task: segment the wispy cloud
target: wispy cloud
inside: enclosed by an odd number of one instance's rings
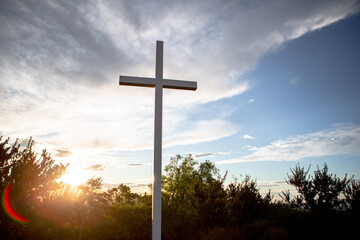
[[[69,149],[65,148],[59,148],[54,150],[56,151],[54,155],[57,157],[66,157],[72,154],[72,153]]]
[[[253,147],[250,149],[252,153],[238,158],[230,159],[216,162],[216,164],[228,164],[241,162],[258,161],[295,161],[309,157],[318,157],[345,154],[359,154],[360,152],[359,145],[360,147],[360,127],[356,125],[339,127],[302,135],[298,135],[284,139],[278,140],[270,143],[269,145],[261,147]]]
[[[215,154],[222,155],[228,155],[232,153],[232,151],[227,151],[229,152],[218,152]]]
[[[213,153],[197,153],[199,154],[195,154],[194,157],[197,158],[213,157],[215,157],[215,154]]]
[[[84,168],[84,169],[88,170],[97,171],[101,171],[105,170],[105,166],[101,164],[95,164],[93,165],[92,165],[88,167]]]
[[[232,135],[238,132],[238,127],[231,123],[225,120],[221,119],[215,119],[213,120],[205,120],[192,123],[192,125],[181,128],[176,131],[182,130],[179,132],[177,132],[169,136],[165,135],[164,138],[164,146],[167,147],[178,145],[193,144],[201,142],[205,142],[221,138]]]
[[[198,153],[194,153],[192,154],[195,158],[200,159],[200,158],[215,157],[219,155],[228,155],[232,152],[230,151],[228,152],[216,152],[210,153],[212,152]]]
[[[126,166],[134,167],[139,166],[143,166],[143,164],[141,163],[136,163],[132,164],[127,164]]]

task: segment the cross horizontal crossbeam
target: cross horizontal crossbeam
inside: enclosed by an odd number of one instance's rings
[[[187,90],[191,90],[195,91],[197,88],[197,82],[191,81],[176,80],[166,79],[162,79],[158,80],[154,78],[137,77],[127,76],[122,76],[122,74],[119,78],[119,85],[132,86],[145,87],[149,87],[153,88],[157,86],[169,89]]]

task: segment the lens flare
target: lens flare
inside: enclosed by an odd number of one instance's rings
[[[5,191],[3,197],[3,205],[6,212],[11,218],[21,223],[27,223],[29,220],[21,216],[17,213],[15,212],[10,203],[10,196],[11,184],[9,184],[5,189]]]

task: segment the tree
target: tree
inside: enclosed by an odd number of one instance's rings
[[[20,152],[20,146],[17,142],[17,139],[11,146],[8,139],[4,141],[0,144],[0,165],[1,169],[0,176],[2,186],[2,190],[7,184],[11,184],[10,183],[19,188],[21,187],[28,194],[36,194],[36,196],[40,196],[57,186],[57,182],[55,180],[61,177],[65,172],[68,165],[59,164],[55,164],[55,160],[51,158],[50,154],[45,149],[39,157],[32,149],[34,141],[30,138],[26,147]],[[3,139],[0,136],[0,141]]]
[[[9,239],[20,238],[24,238],[25,230],[29,233],[39,221],[39,213],[42,213],[43,200],[50,196],[51,191],[56,190],[58,186],[57,180],[65,171],[68,165],[59,164],[55,164],[55,160],[51,158],[50,154],[45,149],[39,157],[32,149],[34,141],[30,138],[25,148],[21,151],[17,140],[12,144],[9,143],[9,138],[3,141],[0,136],[0,181],[1,185],[0,193],[2,197],[6,188],[11,185],[11,189],[8,200],[11,204],[12,208],[22,216],[30,221],[28,225],[17,225],[13,222],[2,211],[0,216],[1,226],[1,235],[9,237]]]
[[[228,197],[227,202],[227,208],[230,215],[233,219],[239,223],[245,221],[250,220],[263,214],[266,206],[270,203],[272,198],[270,192],[263,198],[260,193],[255,180],[251,180],[247,174],[242,182],[237,182],[237,179],[233,182],[228,185],[227,190]]]
[[[328,167],[325,163],[323,169],[319,169],[319,166],[314,172],[314,176],[309,176],[309,171],[310,167],[306,170],[298,164],[294,169],[291,169],[291,175],[288,175],[287,183],[295,187],[299,194],[292,200],[290,200],[290,191],[283,192],[281,196],[285,202],[290,203],[291,206],[307,210],[325,212],[323,211],[338,210],[344,207],[344,199],[341,198],[341,194],[346,193],[346,189],[348,189],[349,197],[352,196],[352,190],[347,187],[351,181],[346,175],[343,179],[341,179],[335,175],[328,173]],[[356,194],[356,187],[354,184],[354,193],[354,197]]]
[[[219,171],[214,164],[207,160],[205,162],[198,164],[191,155],[184,157],[178,155],[170,159],[170,163],[165,168],[165,175],[163,175],[163,215],[167,226],[162,229],[167,229],[163,236],[167,239],[179,238],[178,235],[181,232],[186,232],[187,234],[183,235],[183,239],[191,238],[192,239],[196,237],[200,230],[205,232],[211,226],[220,222],[224,219],[226,196],[226,192],[223,185],[225,178],[221,178]]]
[[[346,198],[347,204],[348,202],[349,207],[355,214],[359,215],[360,213],[360,182],[356,182],[353,178],[347,186],[346,186],[344,194]]]
[[[2,135],[0,138],[0,186],[1,190],[4,189],[7,184],[9,184],[10,180],[10,175],[11,169],[14,164],[14,163],[19,156],[19,149],[20,145],[17,143],[17,139],[11,146],[9,143],[9,138],[3,141],[2,140]]]
[[[197,214],[201,224],[206,229],[213,227],[216,225],[224,225],[227,221],[226,210],[226,206],[227,194],[224,185],[227,173],[222,177],[220,176],[219,171],[214,164],[207,160],[205,162],[201,163],[196,173],[194,184],[194,189],[192,205],[193,209],[196,209]]]
[[[169,194],[169,203],[174,207],[176,211],[180,210],[184,210],[191,204],[190,200],[191,200],[190,196],[192,192],[193,188],[191,186],[193,185],[196,172],[194,167],[197,163],[190,154],[184,158],[178,154],[177,156],[170,159],[170,163],[166,166],[164,170],[166,174],[162,176],[162,181],[163,189],[165,193]]]
[[[129,205],[134,205],[140,202],[140,197],[138,194],[134,193],[132,193],[130,187],[129,187],[124,184],[121,184],[117,187],[115,187],[108,190],[108,193],[111,197],[112,201],[114,204]]]

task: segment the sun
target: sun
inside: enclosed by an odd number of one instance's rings
[[[71,166],[71,164],[67,169],[65,173],[56,181],[61,182],[68,184],[72,186],[78,186],[82,184],[87,183],[85,182],[91,178],[91,177],[87,171],[81,168],[75,166]]]

